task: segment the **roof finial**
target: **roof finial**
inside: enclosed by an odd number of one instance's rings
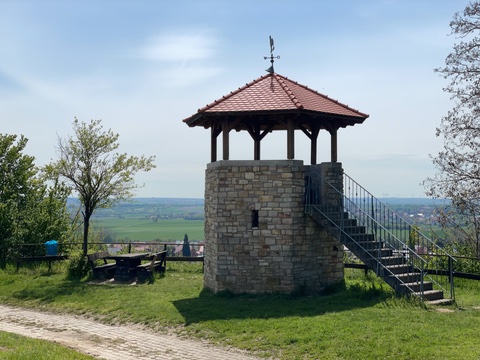
[[[280,59],[280,56],[276,56],[276,58],[273,54],[273,52],[275,49],[273,37],[269,36],[270,48],[270,57],[266,56],[264,56],[264,58],[265,60],[269,58],[271,63],[271,65],[266,71],[270,73],[274,73],[274,68],[273,63],[274,65],[274,59]]]

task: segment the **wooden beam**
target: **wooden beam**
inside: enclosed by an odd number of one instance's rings
[[[254,128],[250,123],[248,126],[247,124],[247,129],[251,137],[254,141],[254,160],[260,160],[261,156],[261,140],[272,130],[275,125],[276,124],[272,124],[270,125],[262,132],[261,133],[260,124],[255,124]]]
[[[229,129],[231,130],[236,129],[236,128],[238,125],[243,123],[243,119],[240,117],[234,118],[233,121],[231,116],[229,119]],[[237,131],[240,131],[240,129],[237,129]]]
[[[312,134],[301,124],[298,125],[298,126],[306,136],[310,139],[312,139]]]
[[[260,140],[261,140],[274,128],[275,124],[270,124],[260,135]]]

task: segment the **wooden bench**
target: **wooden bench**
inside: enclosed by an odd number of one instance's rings
[[[148,263],[142,264],[136,267],[137,275],[137,282],[142,283],[148,280],[151,280],[155,271],[160,272],[165,272],[166,266],[166,259],[167,251],[165,250],[151,255]]]
[[[29,262],[40,262],[47,261],[48,263],[48,270],[50,273],[51,269],[51,265],[52,261],[66,260],[69,257],[66,255],[47,255],[45,256],[36,256],[18,257],[15,259],[17,266],[17,271],[19,270],[20,264],[20,263]]]
[[[87,254],[88,261],[92,269],[93,277],[99,279],[109,279],[113,277],[115,273],[115,267],[116,267],[115,263],[108,263],[106,258],[107,258],[111,255],[107,251],[97,252],[98,253]],[[101,261],[99,260],[103,260],[103,263],[99,265],[96,263]]]

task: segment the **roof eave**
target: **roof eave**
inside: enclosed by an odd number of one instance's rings
[[[235,117],[239,116],[246,117],[266,115],[277,115],[281,116],[290,115],[305,115],[311,118],[323,118],[335,121],[336,120],[341,120],[349,122],[346,126],[351,126],[362,123],[367,119],[369,115],[361,114],[365,116],[354,116],[320,112],[301,109],[287,109],[283,110],[265,110],[224,112],[217,112],[209,111],[199,112],[186,119],[182,120],[190,127],[201,126],[206,127],[204,122],[210,119],[228,117]]]

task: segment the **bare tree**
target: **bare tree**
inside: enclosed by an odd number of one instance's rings
[[[91,120],[89,124],[80,122],[76,117],[73,123],[74,135],[65,139],[58,138],[58,160],[46,166],[45,171],[53,178],[60,178],[77,193],[83,208],[82,214],[84,222],[83,241],[83,255],[87,253],[90,219],[96,208],[108,208],[122,200],[125,200],[133,196],[132,190],[141,187],[133,181],[135,174],[140,171],[149,171],[156,166],[153,163],[155,156],[149,157],[142,156],[138,157],[115,153],[119,146],[118,140],[120,136],[110,130],[104,131],[100,120]]]
[[[428,195],[438,198],[445,198],[451,200],[451,209],[462,216],[463,229],[468,231],[463,233],[467,242],[471,245],[472,253],[480,256],[478,243],[480,224],[480,161],[480,23],[480,1],[473,1],[468,4],[463,12],[454,14],[453,19],[450,23],[451,34],[457,36],[459,42],[454,45],[453,50],[446,58],[444,67],[434,70],[450,82],[443,90],[450,94],[455,103],[453,107],[442,120],[436,131],[436,136],[443,137],[444,143],[443,150],[431,159],[439,172],[434,177],[425,179]],[[446,218],[444,212],[443,224],[450,227],[451,221]]]

